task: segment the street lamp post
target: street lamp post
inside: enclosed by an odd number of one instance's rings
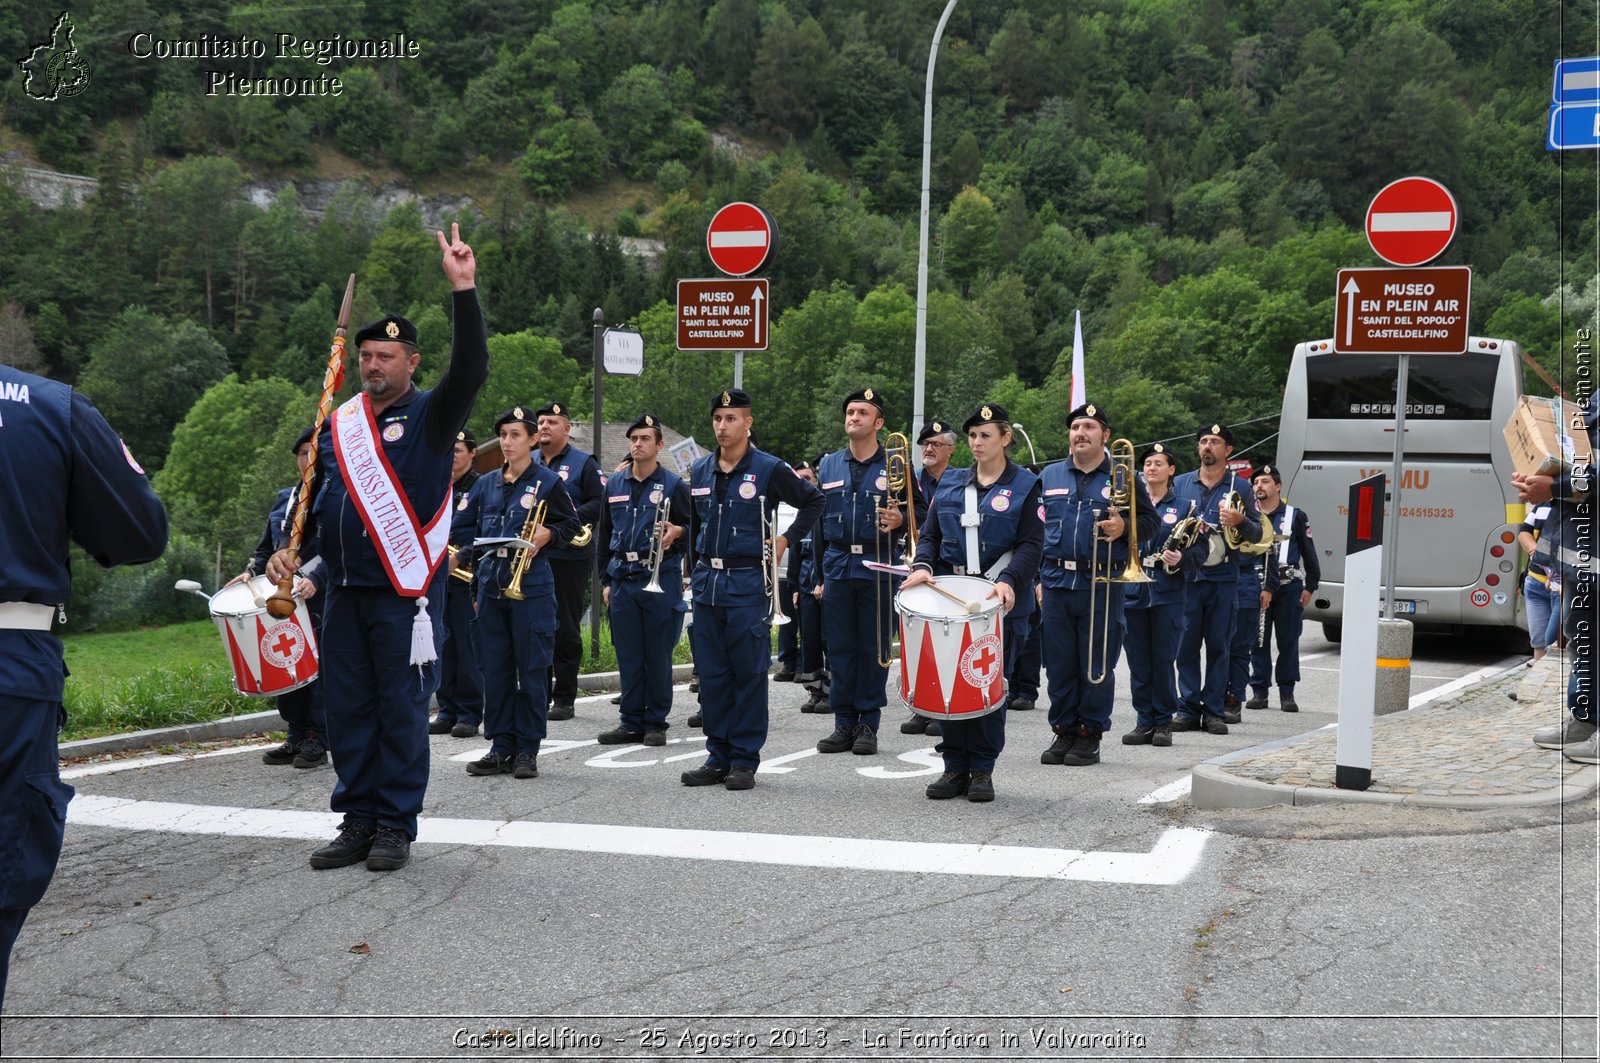
[[[913,438],[919,433],[924,422],[926,363],[926,326],[928,291],[928,261],[934,73],[940,40],[958,0],[948,0],[933,35],[927,67],[925,93],[917,302],[916,306]]]

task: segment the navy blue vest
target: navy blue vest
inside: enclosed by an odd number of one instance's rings
[[[980,519],[978,529],[979,566],[985,572],[1016,544],[1023,508],[1040,479],[1035,474],[1016,465],[1016,474],[1009,482],[1001,481],[991,486],[986,494],[979,488],[978,514]],[[939,480],[931,512],[938,523],[940,538],[939,561],[950,569],[966,567],[966,530],[960,522],[965,510],[965,488],[977,473],[974,468],[949,468]],[[1008,618],[1014,620],[1030,616],[1036,606],[1031,581],[1028,587],[1015,588],[1015,604]]]
[[[539,500],[548,500],[552,484],[559,482],[557,475],[545,467],[531,463],[514,484],[506,483],[502,473],[481,476],[469,490],[462,516],[471,522],[476,538],[519,537]],[[473,565],[480,596],[501,597],[509,579],[518,548],[508,547],[501,550],[483,550]],[[534,555],[520,585],[525,597],[555,589],[546,548]]]
[[[878,574],[862,565],[863,560],[892,563],[896,552],[887,536],[878,530],[876,508],[886,503],[888,493],[883,448],[879,447],[876,455],[865,462],[858,484],[852,482],[856,471],[847,449],[829,452],[818,465],[818,485],[825,497],[825,510],[819,526],[827,547],[823,557],[823,574],[826,579],[873,579]]]
[[[612,475],[607,481],[606,503],[608,507],[610,528],[608,576],[618,579],[647,579],[658,506],[665,499],[672,499],[682,481],[676,474],[659,465],[644,481],[635,480],[631,468]],[[661,567],[661,584],[666,589],[669,576],[675,587],[681,585],[680,571],[686,544],[681,538],[663,557]],[[676,506],[667,518],[670,523],[688,525],[691,514],[676,511]],[[632,561],[626,555],[630,553],[636,555]]]
[[[769,491],[772,477],[781,460],[751,445],[739,467],[726,476],[722,495],[717,496],[718,453],[714,451],[696,461],[691,471],[690,492],[698,529],[694,546],[697,562],[691,580],[694,601],[720,605],[751,604],[767,595],[760,562],[763,555],[760,499],[765,496],[768,518],[775,519],[777,500]],[[711,559],[718,558],[734,564],[717,570]]]
[[[1177,500],[1169,485],[1166,495],[1153,505],[1157,518],[1157,531],[1150,542],[1140,541],[1139,550],[1143,557],[1156,556],[1155,564],[1144,567],[1144,572],[1154,578],[1154,583],[1134,583],[1126,585],[1126,608],[1144,608],[1156,605],[1181,604],[1185,596],[1185,574],[1181,571],[1169,573],[1159,558],[1175,525],[1188,514],[1189,504]]]
[[[1096,468],[1086,473],[1077,469],[1069,459],[1046,466],[1041,476],[1041,492],[1045,515],[1044,559],[1041,565],[1041,581],[1048,590],[1088,589],[1097,522],[1104,519],[1111,504],[1111,461],[1106,457]],[[1110,546],[1112,569],[1120,570],[1127,564],[1127,539],[1119,539]],[[1125,521],[1136,520],[1136,506],[1132,502],[1121,512]],[[1076,562],[1076,569],[1069,570],[1056,563],[1061,560]],[[1139,478],[1133,490],[1144,493],[1143,478]],[[1106,556],[1105,544],[1100,543],[1101,558]]]

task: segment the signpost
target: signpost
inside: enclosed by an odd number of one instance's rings
[[[769,336],[768,323],[769,281],[763,277],[739,280],[712,278],[708,279],[679,279],[677,286],[677,350],[767,350]]]
[[[719,209],[713,217],[707,229],[707,251],[714,267],[731,276],[742,277],[754,272],[768,259],[776,245],[776,226],[771,217],[762,209],[746,202],[733,202]]]
[[[1378,625],[1346,622],[1340,654],[1340,688],[1336,742],[1336,788],[1365,790],[1370,786],[1379,635]],[[1384,549],[1383,518],[1385,506],[1383,476],[1377,475],[1351,485],[1348,504],[1344,606],[1346,618],[1370,616],[1377,606]],[[1396,552],[1393,543],[1387,553]]]
[[[1375,196],[1367,211],[1365,225],[1369,243],[1377,255],[1392,265],[1405,267],[1422,265],[1434,259],[1448,247],[1457,230],[1458,210],[1454,198],[1444,186],[1431,178],[1412,176],[1393,181]]]
[[[612,329],[605,329],[603,333],[603,367],[606,374],[640,376],[644,368],[644,345],[642,335],[637,332]]]
[[[1363,268],[1338,270],[1334,347],[1336,353],[1425,353],[1458,354],[1467,351],[1471,271],[1469,265],[1407,269]]]
[[[1575,150],[1600,148],[1600,55],[1582,58],[1556,60],[1552,85],[1552,103],[1549,114],[1546,145],[1548,150]]]

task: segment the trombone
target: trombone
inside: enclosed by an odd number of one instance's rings
[[[758,507],[760,511],[761,535],[763,546],[763,574],[771,609],[765,623],[772,626],[788,624],[791,620],[782,611],[779,598],[780,588],[779,558],[775,546],[775,522],[765,505],[766,495],[758,497]]]
[[[650,579],[642,590],[652,593],[664,593],[659,581],[660,570],[665,550],[664,543],[665,528],[671,512],[671,496],[663,492],[662,500],[655,508],[655,520],[650,555]]]
[[[1090,664],[1087,680],[1094,685],[1103,682],[1109,673],[1111,594],[1117,593],[1116,585],[1153,582],[1153,578],[1144,572],[1139,560],[1137,533],[1137,506],[1135,492],[1141,489],[1135,473],[1135,454],[1133,444],[1126,437],[1112,440],[1109,450],[1111,463],[1109,507],[1126,513],[1129,541],[1127,564],[1120,573],[1112,574],[1114,540],[1102,537],[1096,528],[1092,544],[1089,613],[1090,623],[1088,656]],[[1098,629],[1093,622],[1098,597],[1104,616]],[[1100,545],[1104,541],[1104,563],[1102,567]]]
[[[887,435],[885,441],[885,480],[887,493],[886,502],[891,507],[904,509],[907,547],[902,563],[909,565],[914,561],[918,535],[915,521],[913,489],[914,479],[910,463],[911,444],[907,436],[902,433],[894,432]]]

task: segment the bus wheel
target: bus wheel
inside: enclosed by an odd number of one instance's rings
[[[1327,641],[1337,644],[1341,642],[1342,638],[1342,623],[1324,621],[1322,625],[1324,636]]]

